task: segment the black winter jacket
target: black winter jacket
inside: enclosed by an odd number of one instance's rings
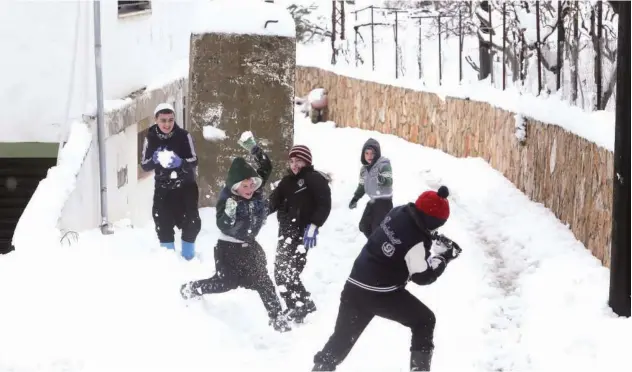
[[[283,234],[302,232],[310,223],[320,227],[326,222],[331,210],[331,191],[327,179],[310,165],[303,168],[295,175],[289,171],[281,180],[269,197],[269,214],[276,212],[280,231]]]
[[[430,251],[434,237],[424,224],[423,214],[416,209],[413,203],[392,208],[380,225],[380,228],[373,232],[355,261],[348,282],[366,290],[377,292],[390,292],[404,287],[410,279],[420,285],[431,284],[442,274],[446,267],[448,260],[442,254],[430,257]]]
[[[148,129],[148,133],[144,141],[142,153],[141,168],[146,172],[154,170],[155,174],[155,189],[175,189],[179,188],[184,184],[196,182],[196,174],[198,159],[196,154],[192,137],[187,131],[174,124],[174,128],[168,135],[161,132],[158,126],[155,124]],[[154,152],[160,148],[172,151],[183,160],[180,167],[172,169],[165,169],[160,163],[156,164],[152,159]]]

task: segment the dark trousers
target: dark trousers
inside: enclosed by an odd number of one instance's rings
[[[174,242],[174,227],[178,227],[182,232],[181,236],[184,241],[194,243],[201,229],[201,221],[198,209],[198,187],[196,183],[183,184],[180,188],[174,189],[155,188],[154,195],[152,213],[158,238],[161,243]]]
[[[334,370],[346,357],[364,330],[376,315],[399,323],[411,329],[412,333],[411,346],[410,351],[432,350],[434,346],[433,341],[433,336],[436,319],[434,313],[418,299],[405,289],[384,293],[365,290],[347,282],[341,294],[341,301],[334,331],[323,349],[314,356],[314,363],[325,367],[318,370]]]
[[[268,273],[265,253],[259,243],[236,243],[219,240],[214,249],[216,273],[212,278],[192,282],[192,290],[200,289],[203,294],[223,293],[240,287],[257,291],[270,318],[276,317],[282,310],[281,304],[276,294],[274,285]]]
[[[304,304],[311,294],[307,291],[302,282],[300,276],[306,265],[307,253],[306,249],[297,250],[299,244],[303,244],[303,238],[302,231],[298,229],[282,228],[278,235],[284,239],[280,239],[277,248],[274,271],[275,279],[277,286],[285,288],[280,288],[280,293],[285,302],[288,309],[295,309],[299,301]]]
[[[374,199],[368,202],[365,208],[359,224],[359,229],[365,236],[368,239],[372,232],[377,229],[384,218],[393,207],[393,203],[391,198],[386,198],[382,199]]]

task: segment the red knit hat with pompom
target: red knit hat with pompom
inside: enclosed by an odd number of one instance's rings
[[[450,214],[449,201],[446,199],[449,195],[449,189],[445,186],[441,186],[437,192],[429,190],[422,193],[418,198],[415,203],[417,209],[427,215],[444,221],[448,219]]]

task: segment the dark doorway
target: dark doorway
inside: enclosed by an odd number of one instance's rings
[[[13,157],[9,158],[0,158],[0,254],[6,254],[14,249],[11,243],[16,225],[38,185],[40,181],[46,177],[48,169],[56,165],[57,158],[28,158]],[[54,194],[49,197],[56,197]]]

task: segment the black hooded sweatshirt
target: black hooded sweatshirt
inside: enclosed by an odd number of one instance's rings
[[[195,183],[196,179],[196,171],[198,160],[195,150],[193,140],[189,132],[175,124],[172,130],[168,135],[161,132],[158,125],[154,124],[148,129],[148,133],[144,141],[142,153],[141,168],[146,172],[154,170],[155,174],[155,188],[170,189],[180,188],[184,184]],[[172,151],[183,160],[181,167],[170,169],[165,168],[159,163],[154,163],[152,159],[154,152],[159,149]]]

